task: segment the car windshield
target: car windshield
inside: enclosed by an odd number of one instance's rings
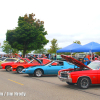
[[[94,69],[99,69],[100,67],[100,62],[91,62],[88,66],[89,68]]]
[[[37,59],[37,60],[33,58],[32,60],[27,63],[36,63],[34,62],[43,63],[41,61]]]
[[[20,61],[24,62],[20,59],[19,59],[16,61],[14,62],[22,62]]]
[[[26,59],[23,59],[28,62],[30,62]]]
[[[55,61],[51,61],[46,64],[45,65],[47,66]]]
[[[32,60],[27,63],[31,63],[35,60],[33,58]]]
[[[74,65],[74,64],[70,62],[66,62],[70,65]]]

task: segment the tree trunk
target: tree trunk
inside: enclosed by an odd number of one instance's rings
[[[26,50],[23,50],[23,58],[25,58]]]

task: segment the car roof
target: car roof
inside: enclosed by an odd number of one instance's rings
[[[5,58],[8,59],[19,59],[17,58]]]

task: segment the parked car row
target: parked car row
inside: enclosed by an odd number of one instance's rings
[[[17,73],[21,73],[21,72],[23,69],[31,66],[42,65],[47,63],[51,61],[48,59],[42,58],[38,58],[38,59],[34,57],[32,58],[34,59],[30,60],[27,58],[23,58],[19,57],[21,58],[15,61],[16,62],[12,61],[14,62],[9,62],[3,63],[1,64],[2,68],[2,69],[6,69],[6,71],[12,71],[10,70],[15,71],[17,71]],[[12,59],[14,59],[13,57]]]
[[[14,62],[9,62],[3,63],[1,64],[2,68],[2,69],[6,69],[6,71],[10,71],[10,70],[14,71],[18,71],[16,72],[19,73],[28,74],[29,76],[33,76],[33,75],[37,77],[40,77],[44,75],[58,75],[58,77],[61,81],[65,81],[67,84],[71,85],[78,84],[76,85],[80,88],[86,89],[92,84],[100,84],[100,61],[95,61],[91,62],[88,66],[85,65],[81,62],[71,57],[65,55],[61,55],[62,58],[66,60],[63,61],[59,60],[51,60],[44,58],[35,58],[34,56],[32,60],[31,60],[20,57],[21,58]]]

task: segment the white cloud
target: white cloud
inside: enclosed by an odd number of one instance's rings
[[[64,47],[73,43],[73,41],[78,40],[80,41],[82,45],[86,44],[92,41],[100,43],[100,10],[100,1],[98,0],[57,0],[16,0],[4,0],[0,2],[1,15],[0,18],[0,27],[1,25],[0,32],[0,41],[2,44],[4,39],[5,41],[6,37],[5,35],[8,29],[14,29],[17,25],[18,17],[20,16],[24,16],[27,12],[27,14],[34,13],[36,18],[44,21],[44,25],[45,29],[48,33],[49,34],[45,37],[50,41],[54,38],[57,39],[58,45],[60,47]],[[49,48],[51,44],[51,43],[49,43],[44,47]]]

